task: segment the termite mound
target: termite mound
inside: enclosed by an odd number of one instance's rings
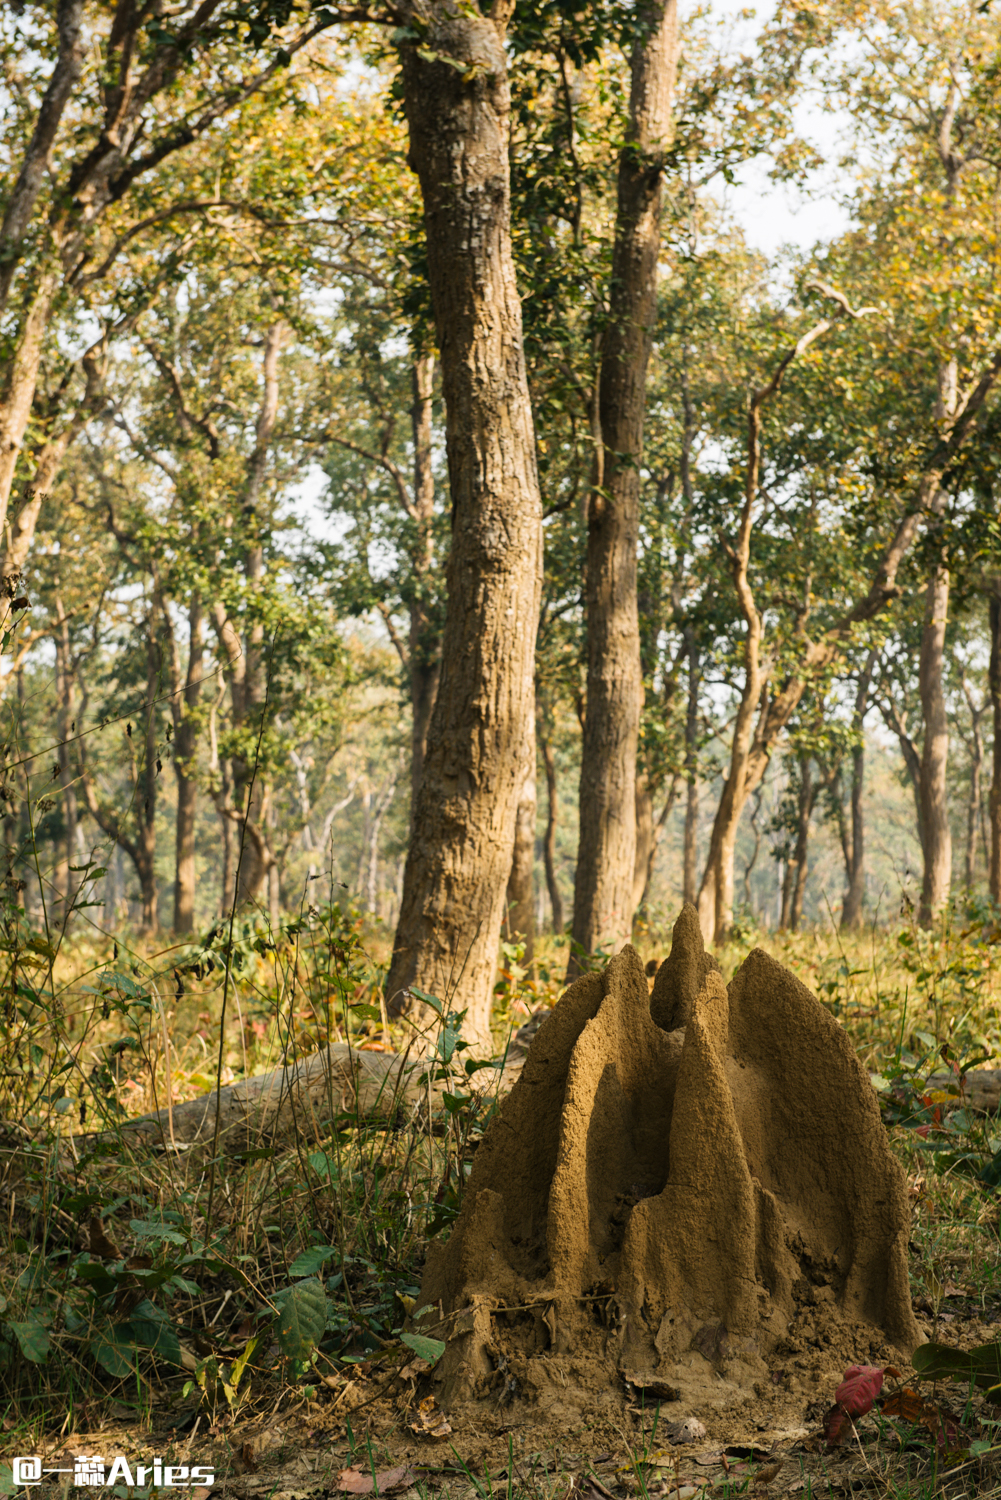
[[[921,1339],[910,1302],[906,1256],[910,1213],[903,1174],[890,1151],[869,1079],[843,1030],[804,985],[762,950],[754,950],[725,988],[717,963],[705,953],[696,911],[685,905],[650,995],[640,956],[628,946],[600,973],[583,974],[562,996],[532,1042],[523,1070],[477,1150],[461,1214],[447,1243],[431,1246],[418,1306],[425,1309],[416,1327],[447,1344],[432,1377],[438,1397],[451,1411],[467,1402],[515,1421],[514,1407],[533,1406],[534,1415],[620,1409],[624,1400],[677,1400],[704,1414],[782,1389],[796,1394],[793,1354],[812,1348],[835,1367],[889,1357],[890,1347],[908,1354]]]

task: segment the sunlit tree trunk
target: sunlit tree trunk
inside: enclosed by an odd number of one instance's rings
[[[430,617],[431,574],[433,566],[433,527],[435,491],[432,463],[432,408],[434,356],[427,351],[415,356],[412,373],[413,384],[412,431],[414,462],[413,506],[418,535],[414,569],[414,596],[410,606],[408,656],[412,717],[411,774],[411,825],[414,817],[423,774],[428,730],[437,694],[440,671],[440,645]]]
[[[562,895],[559,888],[556,872],[556,831],[558,824],[558,791],[555,760],[551,737],[546,731],[540,735],[541,749],[546,776],[547,794],[547,818],[544,842],[544,862],[554,935],[562,935],[565,926]]]
[[[599,392],[599,441],[589,506],[585,599],[588,643],[587,704],[581,757],[580,828],[568,979],[578,971],[577,952],[591,953],[601,946],[617,947],[631,936],[636,865],[636,764],[643,691],[637,599],[637,553],[647,367],[655,319],[664,151],[669,139],[678,50],[676,0],[648,1],[639,7],[646,28],[633,49],[628,127],[619,161],[617,209],[607,326],[604,331]]]
[[[938,565],[926,585],[925,620],[920,656],[919,684],[924,724],[919,790],[922,814],[924,866],[919,918],[921,925],[928,927],[948,902],[951,877],[952,847],[946,780],[949,742],[948,718],[943,687],[943,664],[950,586],[949,570],[943,565]]]
[[[851,786],[850,790],[851,822],[850,844],[846,852],[846,866],[847,886],[842,908],[841,925],[850,931],[861,926],[865,881],[865,829],[863,796],[865,765],[864,720],[868,705],[873,672],[878,658],[878,650],[872,649],[858,678],[853,716],[853,728],[857,737],[851,753]]]
[[[401,43],[403,97],[410,138],[409,160],[421,180],[431,290],[446,411],[446,442],[453,515],[441,673],[404,875],[401,909],[386,987],[387,1006],[396,1015],[410,1009],[413,984],[467,1010],[467,1034],[480,1051],[489,1049],[493,987],[522,780],[523,748],[532,726],[534,655],[542,577],[541,507],[518,295],[511,250],[508,139],[510,101],[503,30],[509,6],[492,18],[436,0],[419,8],[421,40]],[[400,18],[419,15],[416,7],[405,3]]]

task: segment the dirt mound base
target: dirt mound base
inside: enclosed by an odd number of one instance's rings
[[[902,1174],[889,1150],[869,1080],[841,1029],[808,990],[763,951],[754,951],[725,989],[717,964],[704,951],[696,912],[686,905],[650,996],[639,956],[629,946],[600,974],[583,975],[565,993],[533,1041],[521,1075],[477,1152],[462,1213],[447,1244],[432,1247],[418,1305],[429,1307],[417,1327],[447,1340],[433,1380],[446,1409],[468,1403],[511,1421],[528,1402],[534,1423],[549,1409],[565,1423],[573,1410],[611,1417],[626,1400],[676,1400],[703,1412],[744,1407],[754,1390],[791,1379],[785,1366],[802,1338],[834,1362],[878,1358],[888,1344],[909,1354],[921,1337],[910,1304],[906,1259],[909,1213]]]

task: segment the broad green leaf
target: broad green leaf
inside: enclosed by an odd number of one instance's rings
[[[123,1338],[122,1330],[112,1327],[106,1327],[93,1335],[88,1343],[92,1357],[111,1375],[118,1378],[123,1378],[133,1373],[133,1364],[130,1356],[132,1352],[131,1341]]]
[[[400,1340],[421,1358],[433,1365],[440,1359],[445,1350],[446,1345],[443,1341],[418,1334],[408,1333],[403,1333]]]
[[[921,1346],[914,1352],[912,1363],[918,1374],[926,1378],[959,1380],[967,1382],[973,1379],[978,1386],[987,1390],[989,1399],[996,1404],[1001,1404],[1001,1343],[994,1343],[963,1351],[947,1345],[932,1342]]]
[[[156,1221],[135,1219],[130,1222],[130,1227],[135,1234],[141,1237],[154,1239],[182,1246],[187,1244],[187,1237],[169,1225]]]
[[[338,1182],[339,1176],[336,1161],[323,1151],[316,1151],[309,1154],[307,1158],[309,1164],[319,1177],[327,1179],[334,1183]]]
[[[278,1327],[278,1343],[286,1358],[302,1360],[306,1359],[325,1331],[327,1311],[326,1297],[321,1282],[315,1278],[299,1282],[288,1290],[282,1304]]]
[[[50,1346],[49,1335],[42,1321],[34,1314],[22,1322],[10,1321],[7,1325],[14,1334],[25,1358],[36,1363],[44,1363],[49,1352]]]
[[[296,1257],[289,1267],[289,1276],[297,1278],[314,1277],[332,1257],[338,1253],[336,1247],[328,1246],[317,1246],[306,1250]]]
[[[379,1021],[382,1014],[379,1007],[366,1003],[358,1003],[350,1006],[352,1015],[360,1019]]]
[[[145,1298],[133,1312],[127,1324],[135,1344],[149,1349],[175,1364],[181,1365],[181,1352],[178,1336],[167,1314]]]

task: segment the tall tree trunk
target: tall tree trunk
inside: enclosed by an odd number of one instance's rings
[[[850,931],[861,926],[865,883],[865,830],[863,797],[865,762],[864,725],[873,673],[879,653],[875,648],[869,654],[858,680],[853,715],[853,728],[856,738],[852,751],[851,794],[851,839],[846,871],[847,887],[842,907],[841,926]]]
[[[274,858],[267,830],[269,799],[265,777],[244,746],[259,735],[267,698],[267,668],[264,652],[264,628],[260,620],[251,621],[244,642],[221,600],[214,603],[213,612],[216,632],[225,657],[226,673],[231,693],[233,728],[246,731],[243,744],[231,758],[232,794],[230,815],[235,819],[238,850],[235,899],[238,905],[258,900]],[[260,590],[265,575],[260,504],[269,451],[278,416],[280,355],[289,331],[280,319],[267,329],[262,364],[262,397],[257,419],[254,449],[248,461],[241,530],[245,546],[244,573],[251,595]]]
[[[535,929],[534,877],[537,807],[535,738],[533,733],[525,758],[523,780],[517,808],[513,857],[506,893],[506,927],[509,938],[520,937],[525,943],[525,961],[530,962],[534,957]]]
[[[940,564],[935,569],[926,588],[925,622],[920,655],[919,683],[924,722],[920,790],[924,844],[924,869],[918,920],[922,926],[929,926],[949,900],[952,852],[946,781],[949,740],[948,719],[943,688],[943,660],[948,611],[950,580],[948,568]]]
[[[648,888],[653,865],[655,861],[658,841],[652,789],[646,771],[637,766],[635,782],[635,853],[632,892],[630,905],[633,913],[638,912]]]
[[[685,729],[685,772],[687,788],[683,846],[683,901],[694,905],[698,895],[698,875],[697,871],[698,851],[699,789],[698,766],[698,698],[700,679],[699,649],[693,626],[686,627],[688,669],[688,696]]]
[[[55,602],[58,627],[54,637],[55,649],[58,745],[57,762],[63,814],[63,828],[60,853],[53,874],[55,918],[64,928],[69,919],[76,893],[70,867],[78,862],[76,849],[78,812],[75,784],[76,780],[70,758],[70,740],[74,729],[76,688],[68,620],[61,599],[57,594]]]
[[[414,596],[410,606],[408,655],[412,716],[411,791],[411,828],[414,820],[424,768],[428,730],[437,694],[440,672],[440,644],[433,628],[430,613],[431,576],[433,565],[433,527],[435,492],[432,464],[432,408],[434,357],[429,351],[415,355],[412,373],[414,398],[411,416],[414,459],[413,516],[418,529],[417,545],[414,561]]]
[[[637,553],[647,367],[655,318],[664,150],[669,137],[677,57],[676,0],[647,1],[637,7],[646,27],[633,49],[627,137],[619,159],[616,225],[607,326],[604,331],[598,405],[599,429],[594,480],[589,500],[586,589],[588,657],[587,694],[580,776],[580,834],[576,871],[571,954],[567,978],[578,972],[578,952],[591,953],[603,944],[617,947],[631,937],[636,859],[636,765],[642,696],[642,679],[637,598]]]
[[[411,164],[419,175],[423,200],[429,274],[446,407],[446,443],[453,515],[441,673],[406,864],[400,915],[386,987],[388,1009],[396,1015],[410,1008],[412,984],[466,1009],[468,1036],[479,1050],[489,1050],[491,1003],[521,782],[523,746],[532,726],[534,655],[542,577],[541,505],[519,301],[511,249],[508,138],[510,101],[501,12],[494,21],[441,0],[418,7],[408,0],[399,12],[420,21],[421,39],[400,45],[404,105],[409,127]]]
[[[35,282],[17,342],[7,368],[0,405],[0,526],[5,524],[8,504],[18,460],[29,422],[52,305],[59,279],[54,269],[42,269]]]
[[[555,858],[556,848],[556,830],[558,822],[558,794],[554,753],[551,739],[547,731],[540,736],[542,754],[547,786],[547,822],[544,843],[544,861],[547,887],[552,915],[553,932],[557,937],[563,934],[565,924],[563,902],[557,879]]]
[[[751,827],[754,834],[754,844],[751,856],[745,867],[743,879],[745,906],[750,914],[754,915],[751,885],[751,875],[759,856],[762,834],[758,820],[760,812],[762,790],[760,787],[755,790],[750,818]]]
[[[806,884],[810,821],[816,795],[810,756],[800,757],[800,784],[797,811],[797,837],[794,855],[795,874],[789,918],[790,931],[796,932],[801,924]]]
[[[155,870],[157,780],[161,768],[157,749],[157,718],[155,703],[161,683],[161,652],[154,635],[154,621],[151,617],[147,638],[147,674],[145,700],[139,710],[143,717],[141,757],[136,755],[137,730],[130,720],[126,726],[130,778],[132,785],[129,823],[122,813],[102,800],[87,765],[85,736],[78,740],[81,768],[80,782],[88,810],[104,833],[126,852],[133,864],[140,886],[141,909],[140,926],[145,934],[155,933],[158,926],[158,894]]]
[[[990,896],[996,906],[1001,906],[1001,574],[993,577],[989,603],[989,619],[991,644],[989,664],[988,681],[992,715],[993,738],[992,761],[992,783],[989,798],[990,838],[990,863],[989,878]]]
[[[183,692],[180,685],[180,671],[175,649],[171,654],[171,705],[174,727],[173,763],[177,787],[177,804],[175,834],[175,875],[173,929],[177,935],[194,931],[195,888],[196,884],[195,837],[197,802],[197,781],[195,773],[195,760],[199,731],[197,710],[200,698],[204,656],[203,612],[200,597],[196,594],[191,597],[188,614],[189,634],[188,664]],[[171,630],[169,644],[175,646]]]
[[[967,810],[967,826],[964,873],[964,884],[966,895],[970,897],[974,886],[978,836],[981,808],[982,786],[983,746],[978,717],[971,715],[972,725],[970,768],[970,788]]]

